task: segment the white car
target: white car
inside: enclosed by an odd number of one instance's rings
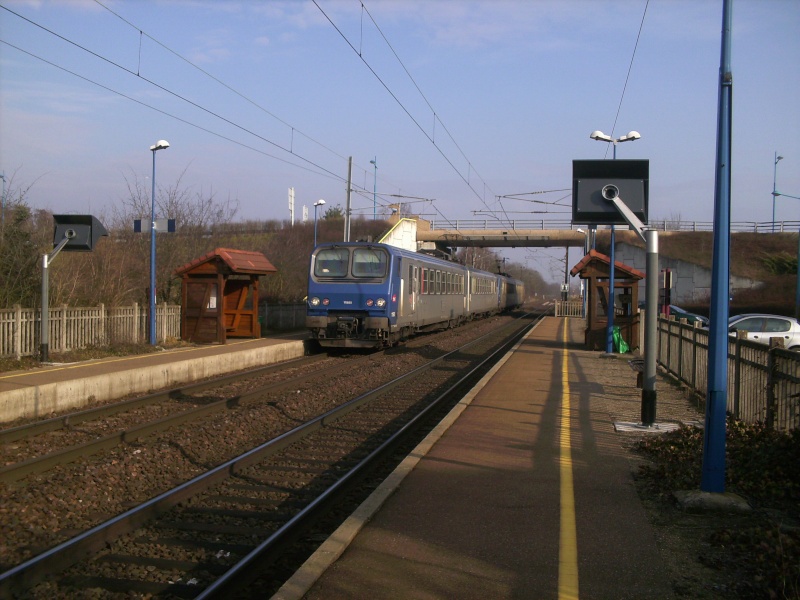
[[[729,333],[734,336],[737,331],[747,331],[747,339],[762,343],[769,344],[771,338],[783,338],[785,348],[800,350],[800,322],[794,318],[776,315],[762,314],[744,314],[729,318]]]

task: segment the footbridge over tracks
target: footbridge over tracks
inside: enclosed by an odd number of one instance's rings
[[[419,221],[416,230],[416,240],[420,242],[434,243],[438,247],[568,247],[584,248],[587,243],[587,228],[580,230],[568,221],[512,221],[505,223],[494,221],[474,220],[440,223]]]
[[[586,235],[582,232],[566,229],[526,229],[499,228],[495,229],[443,229],[426,231],[422,230],[417,230],[417,241],[434,243],[438,246],[461,247],[574,247],[584,248],[586,243]]]
[[[589,226],[572,224],[571,220],[512,220],[505,222],[494,220],[427,221],[417,218],[415,222],[416,241],[435,244],[438,248],[449,247],[572,247],[583,248],[587,246]],[[766,222],[732,222],[729,229],[734,233],[796,233],[800,227],[800,221],[785,221],[776,223]],[[685,221],[650,221],[647,228],[672,234],[688,232],[713,232],[713,222]],[[618,226],[618,230],[627,230],[627,226]],[[599,229],[608,229],[607,225]]]

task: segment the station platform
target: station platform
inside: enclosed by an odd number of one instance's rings
[[[68,364],[53,364],[34,369],[0,373],[0,423],[9,423],[17,419],[45,416],[55,412],[86,407],[93,401],[99,402],[123,398],[129,394],[149,392],[241,370],[299,357],[305,354],[306,331],[253,339],[230,339],[227,344],[198,346],[161,351],[149,354],[107,358]]]
[[[655,534],[636,492],[632,476],[635,464],[622,446],[626,434],[616,432],[616,420],[638,421],[642,396],[627,361],[583,349],[584,320],[547,318],[538,324],[485,378],[275,595],[279,600],[380,599],[608,599],[674,598],[668,573],[661,562]]]

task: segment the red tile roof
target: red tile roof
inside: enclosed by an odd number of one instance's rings
[[[239,274],[248,274],[263,275],[276,272],[278,271],[267,258],[260,252],[247,251],[223,248],[218,248],[213,251],[203,256],[198,258],[175,270],[174,274],[179,275],[192,270],[205,263],[220,260],[234,273]]]
[[[570,273],[573,277],[585,268],[593,261],[598,261],[610,266],[610,257],[595,250],[591,249],[589,253],[571,269]],[[615,269],[614,273],[615,277],[645,279],[645,273],[618,261],[614,260]]]

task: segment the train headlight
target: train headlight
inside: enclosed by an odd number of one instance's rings
[[[322,301],[323,306],[327,306],[330,304],[330,300],[328,298],[324,298]]]
[[[374,303],[375,302],[371,299],[367,299],[366,302],[366,306],[368,307],[372,307]]]
[[[315,307],[320,305],[320,299],[316,297],[312,297],[310,300],[310,304]]]
[[[385,306],[386,304],[386,300],[383,298],[378,298],[376,302],[376,305],[381,308]]]

